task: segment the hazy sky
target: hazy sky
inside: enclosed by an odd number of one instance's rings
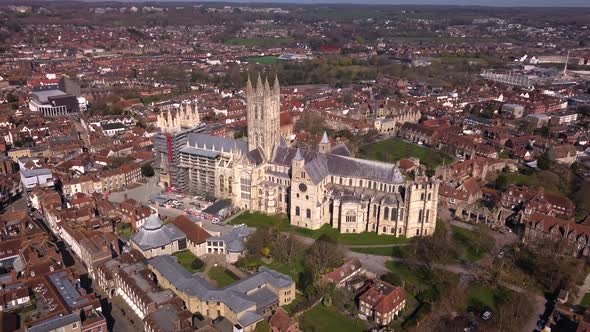
[[[590,7],[590,0],[260,0],[254,1],[240,0],[226,1],[224,2],[235,2],[246,3],[250,2],[261,3],[297,3],[310,4],[333,3],[377,4],[410,5],[449,5],[472,6],[487,6],[510,7]],[[120,1],[131,2],[135,1],[140,2],[158,2],[158,0],[122,0]],[[198,2],[194,0],[160,0],[160,2],[177,2],[181,1]],[[206,2],[224,1],[222,0],[208,0]]]

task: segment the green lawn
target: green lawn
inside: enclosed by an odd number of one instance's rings
[[[378,235],[372,232],[368,232],[356,234],[341,234],[338,230],[333,228],[329,225],[325,225],[318,230],[314,230],[292,226],[285,215],[279,215],[273,216],[255,212],[245,212],[230,221],[233,224],[245,224],[250,227],[276,227],[282,231],[292,231],[303,236],[316,239],[325,234],[329,236],[340,244],[347,245],[375,245],[390,244],[407,243],[412,240],[404,237],[397,237],[390,235]]]
[[[220,267],[213,267],[208,271],[207,275],[210,279],[217,282],[217,287],[222,288],[232,284],[239,279],[234,273],[224,268]]]
[[[278,57],[276,56],[260,56],[256,57],[248,57],[243,60],[247,61],[249,63],[257,63],[265,65],[269,65],[274,64],[278,62]]]
[[[373,255],[392,257],[404,257],[404,251],[405,247],[354,247],[350,249],[351,251],[361,253]]]
[[[265,320],[260,321],[262,322],[257,323],[256,327],[255,332],[271,332],[271,328],[269,323]]]
[[[472,231],[456,226],[452,226],[453,239],[462,247],[462,255],[464,259],[473,262],[482,258],[493,248],[494,240],[490,235],[479,233],[479,231]]]
[[[303,263],[304,257],[303,256],[299,257],[295,257],[290,265],[286,262],[274,262],[274,261],[269,264],[262,264],[271,269],[290,276],[297,285],[298,285],[300,274],[304,271],[304,267]]]
[[[426,165],[429,169],[434,169],[444,161],[447,164],[452,163],[454,158],[444,153],[434,150],[430,148],[407,142],[397,138],[393,138],[363,146],[360,149],[360,157],[375,160],[389,162],[394,162],[404,158],[415,157],[420,159],[420,163]]]
[[[418,300],[423,300],[441,293],[448,287],[458,282],[458,275],[439,269],[430,269],[426,266],[418,265],[411,265],[404,263],[389,261],[385,265],[392,273],[398,275],[401,280],[405,283],[404,288],[417,297],[422,297],[422,299],[418,298]]]
[[[301,316],[300,321],[300,326],[303,332],[326,332],[330,331],[347,332],[360,332],[365,331],[367,327],[364,322],[358,319],[353,319],[338,312],[333,308],[328,308],[320,304],[319,304]]]
[[[496,288],[492,288],[488,286],[480,285],[471,286],[468,290],[468,306],[471,306],[480,308],[484,307],[492,310],[496,310],[501,303],[507,300],[510,296],[510,291],[507,289],[502,287]]]
[[[184,250],[176,253],[174,255],[178,260],[181,265],[190,272],[193,273],[202,271],[204,266],[201,260],[196,257],[193,253],[188,250]],[[201,268],[197,268],[198,265]]]
[[[587,307],[585,308],[590,308],[590,293],[586,293],[583,298],[580,304],[582,306]]]
[[[269,47],[275,47],[286,46],[292,43],[294,41],[289,38],[231,38],[224,41],[224,44],[229,45],[246,46],[250,47],[254,46]]]
[[[121,222],[116,225],[116,231],[118,235],[127,240],[129,240],[133,233],[132,227],[131,224]]]

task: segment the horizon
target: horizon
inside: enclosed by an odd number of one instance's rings
[[[520,0],[517,5],[511,0],[411,0],[368,0],[364,1],[360,0],[323,0],[319,1],[309,0],[259,0],[255,1],[241,0],[225,1],[227,0],[209,0],[205,1],[191,0],[161,0],[157,1],[149,0],[81,0],[84,2],[109,2],[132,3],[217,3],[240,4],[254,4],[303,5],[360,5],[369,6],[373,5],[410,6],[445,6],[468,7],[515,8],[590,8],[590,1],[586,0],[566,0],[558,3],[550,0]],[[51,2],[55,0],[47,0]]]

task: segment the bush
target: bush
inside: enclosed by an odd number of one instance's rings
[[[199,270],[204,267],[204,265],[203,261],[198,258],[196,258],[192,261],[191,266],[191,268],[197,270]]]

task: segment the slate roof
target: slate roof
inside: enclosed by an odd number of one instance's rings
[[[148,260],[148,263],[173,285],[177,289],[185,293],[189,296],[195,297],[202,301],[217,301],[222,302],[228,306],[233,311],[239,314],[239,322],[245,327],[260,321],[263,317],[257,312],[247,310],[256,305],[258,311],[277,302],[279,297],[265,285],[270,284],[274,289],[288,287],[293,284],[293,280],[288,276],[264,267],[260,268],[259,272],[244,279],[238,281],[233,284],[221,289],[217,289],[212,286],[203,278],[199,274],[192,275],[178,263],[175,257],[167,255],[154,257]]]
[[[322,154],[317,152],[300,149],[281,147],[280,146],[275,148],[273,163],[286,166],[290,166],[293,160],[297,157],[302,157],[306,161],[305,169],[310,176],[313,182],[316,184],[329,175],[360,178],[391,183],[404,183],[404,179],[398,167],[392,164],[388,163],[355,158],[344,155],[335,154],[331,153],[327,154]],[[345,153],[342,147],[339,152]]]
[[[164,246],[181,239],[186,238],[185,234],[175,226],[171,224],[164,225],[160,219],[153,213],[146,221],[138,232],[132,236],[131,240],[140,248],[143,250],[147,250]]]
[[[80,316],[76,314],[72,313],[67,315],[61,316],[57,316],[53,317],[27,329],[27,331],[32,332],[42,332],[53,331],[65,326],[70,325],[76,322],[80,322]]]
[[[245,240],[254,230],[245,226],[238,226],[240,227],[235,227],[232,231],[222,236],[213,236],[208,240],[217,241],[224,241],[227,252],[237,252],[237,253],[241,252],[245,249],[244,244]]]

